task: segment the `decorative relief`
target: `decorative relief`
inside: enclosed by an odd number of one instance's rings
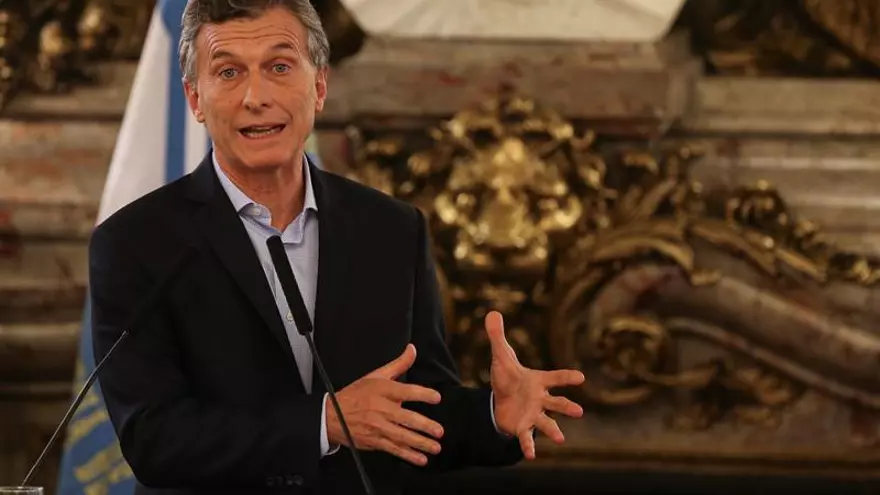
[[[451,344],[465,379],[471,383],[486,383],[489,354],[480,319],[490,307],[504,312],[512,344],[527,366],[581,368],[588,377],[577,398],[601,407],[634,407],[659,398],[676,404],[671,423],[678,428],[705,428],[730,419],[773,425],[807,388],[880,410],[880,336],[847,320],[846,302],[828,291],[842,284],[855,291],[875,291],[879,260],[841,251],[825,240],[815,224],[794,217],[777,191],[764,182],[732,191],[706,191],[688,175],[690,167],[701,155],[689,146],[623,149],[600,145],[593,132],[580,132],[555,113],[517,95],[504,95],[477,108],[465,110],[430,131],[430,142],[388,135],[362,136],[351,177],[419,206],[430,219],[436,259],[446,304]]]
[[[577,226],[592,218],[593,209],[601,205],[590,198],[600,198],[608,192],[602,185],[605,164],[590,150],[594,134],[576,135],[572,126],[555,114],[536,107],[533,101],[515,97],[488,103],[486,107],[472,111],[464,111],[431,132],[432,145],[411,155],[400,138],[376,139],[362,144],[354,178],[420,206],[430,217],[439,269],[447,285],[447,307],[451,308],[452,345],[463,358],[463,375],[471,382],[487,381],[488,363],[471,362],[469,356],[489,355],[479,350],[489,348],[482,331],[475,331],[489,306],[504,311],[512,343],[527,364],[541,368],[548,363],[543,336],[535,332],[540,326],[540,316],[548,310],[548,281],[553,261],[552,252],[575,241]]]
[[[140,52],[155,2],[150,0],[134,2],[121,0],[44,0],[38,1],[0,3],[0,110],[7,104],[15,92],[26,89],[44,92],[64,92],[77,85],[97,82],[90,62],[103,58],[137,58]]]
[[[677,24],[693,32],[695,49],[703,55],[711,68],[719,73],[737,75],[775,75],[821,77],[875,77],[880,69],[880,39],[875,28],[880,18],[880,4],[872,0],[795,0],[779,2],[769,2],[761,0],[689,0]]]
[[[749,363],[738,362],[729,356],[710,359],[686,368],[676,367],[676,330],[674,322],[663,324],[651,318],[636,316],[616,316],[601,326],[592,328],[582,338],[587,341],[578,344],[583,356],[598,363],[601,386],[588,385],[585,390],[590,401],[600,404],[619,406],[632,405],[644,402],[665,391],[677,390],[680,409],[672,419],[674,427],[687,429],[706,428],[718,421],[727,418],[770,425],[778,424],[780,410],[800,397],[803,388],[789,380],[762,367]],[[592,382],[597,383],[595,374]]]

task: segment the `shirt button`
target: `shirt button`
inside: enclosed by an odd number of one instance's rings
[[[252,215],[259,216],[262,212],[261,208],[259,206],[255,206],[255,205],[251,207],[250,212]]]
[[[286,318],[288,322],[292,323],[294,322],[294,318],[291,311],[288,311]]]

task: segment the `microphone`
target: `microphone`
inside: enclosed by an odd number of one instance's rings
[[[184,270],[185,265],[192,261],[197,253],[196,248],[190,245],[184,249],[142,301],[127,322],[122,333],[117,339],[104,357],[96,366],[77,395],[41,453],[26,475],[20,486],[25,488],[29,484],[48,452],[66,427],[100,372],[117,347],[132,331],[136,331],[147,315],[153,311],[160,298],[164,295]]]
[[[340,407],[338,403],[334,389],[321,361],[312,337],[313,328],[296,280],[285,251],[280,236],[274,235],[268,239],[266,243],[279,280],[298,330],[306,339],[317,368],[338,417],[345,436],[349,444],[357,468],[367,495],[374,495],[372,485],[369,479]]]

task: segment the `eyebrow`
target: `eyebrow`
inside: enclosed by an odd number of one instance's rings
[[[270,51],[278,51],[291,50],[296,51],[295,46],[287,42],[280,42],[271,47]],[[219,50],[211,54],[210,58],[212,61],[217,59],[230,58],[236,58],[231,52],[223,50]]]
[[[292,44],[287,42],[281,42],[276,44],[269,50],[272,51],[278,51],[291,50],[296,51],[296,47]]]

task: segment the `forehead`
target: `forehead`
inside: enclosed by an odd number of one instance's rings
[[[281,44],[286,44],[291,46],[301,53],[306,53],[305,49],[307,45],[307,32],[305,27],[297,17],[283,7],[273,7],[258,16],[240,18],[220,23],[206,23],[199,32],[196,44],[197,50],[209,56],[219,52],[238,54],[244,54],[252,52],[261,52]]]

